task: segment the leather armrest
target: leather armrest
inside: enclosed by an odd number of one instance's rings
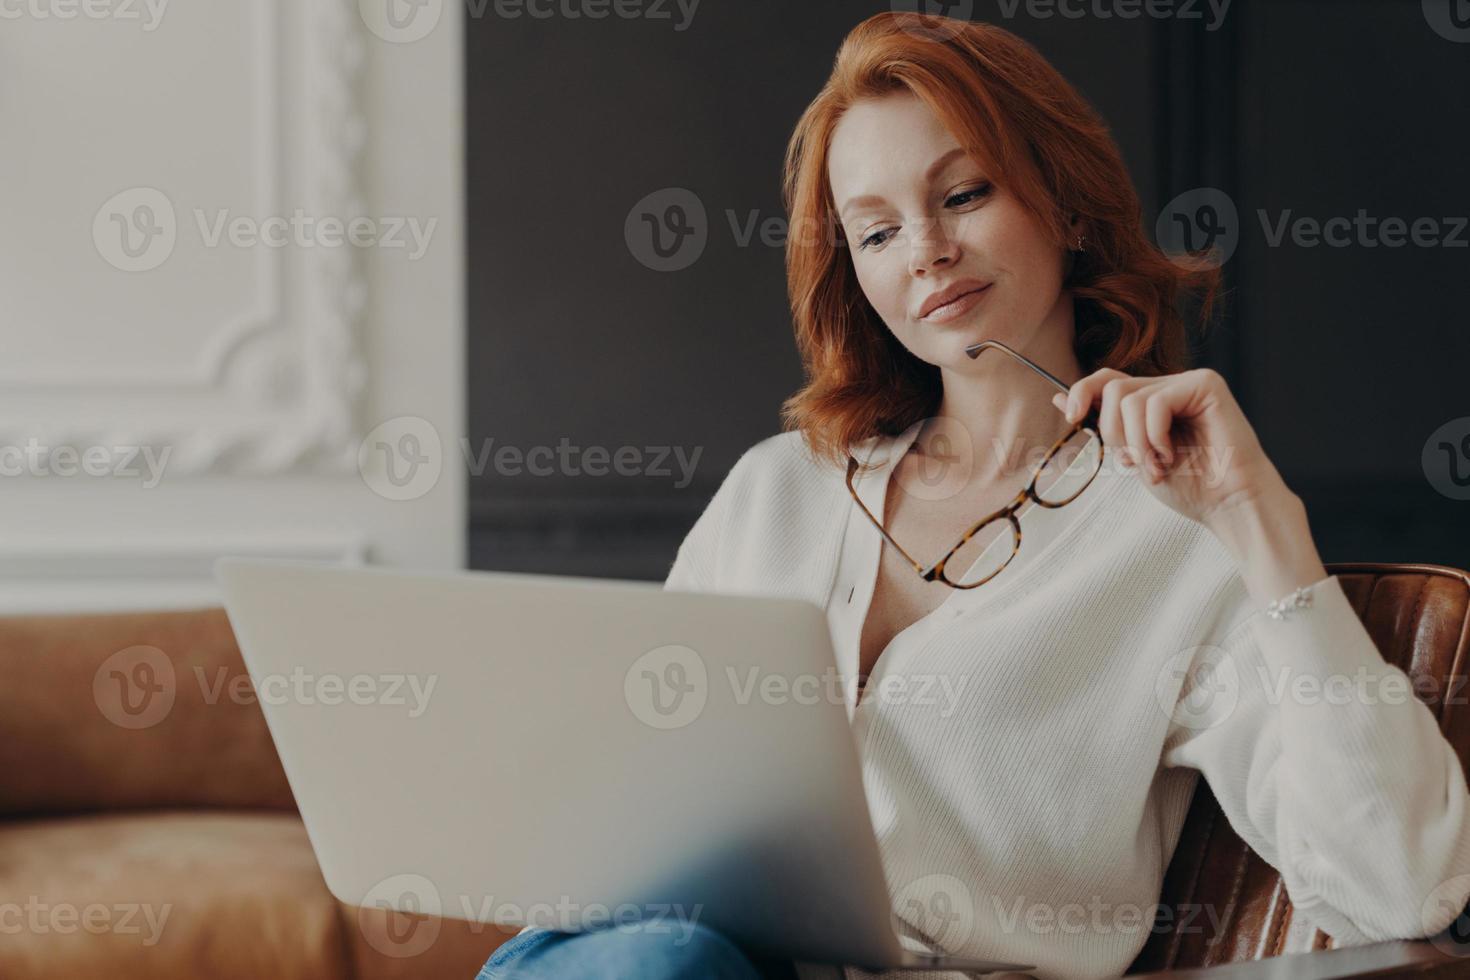
[[[146,807],[219,806],[294,810],[294,802],[223,607],[196,610],[112,613],[6,615],[0,622],[0,817]]]
[[[1211,967],[1159,971],[1130,975],[1126,980],[1262,980],[1348,980],[1354,978],[1377,980],[1447,980],[1470,976],[1470,947],[1452,938],[1448,930],[1435,938],[1440,946],[1429,940],[1399,940],[1331,950],[1288,954],[1251,961],[1223,964]],[[1446,951],[1461,949],[1460,955]]]

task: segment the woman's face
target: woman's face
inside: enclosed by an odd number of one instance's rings
[[[859,284],[867,298],[897,339],[915,356],[942,369],[975,373],[963,348],[984,339],[999,340],[1021,350],[1036,349],[1039,332],[1072,330],[1071,301],[1061,301],[1066,249],[1050,241],[1032,214],[1008,190],[996,186],[920,99],[903,91],[854,104],[836,125],[829,156],[829,179]],[[987,287],[981,292],[924,317],[925,305],[935,294],[957,284]]]

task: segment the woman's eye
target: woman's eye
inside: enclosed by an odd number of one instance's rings
[[[949,206],[958,206],[988,195],[991,189],[991,185],[987,183],[967,191],[952,196],[945,202]]]
[[[989,195],[993,186],[988,182],[970,190],[950,196],[945,202],[947,207],[959,207]],[[866,237],[860,241],[859,248],[864,250],[881,244],[887,240],[886,236],[890,230],[886,229]]]

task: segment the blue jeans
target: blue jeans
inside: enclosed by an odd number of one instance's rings
[[[646,923],[635,922],[578,932],[566,932],[536,927],[512,938],[496,949],[475,980],[796,980],[795,970],[790,961],[767,959],[745,950],[717,930],[697,922],[675,931],[665,928],[645,929]]]

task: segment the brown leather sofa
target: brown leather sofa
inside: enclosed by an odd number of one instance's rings
[[[482,961],[514,931],[341,905],[325,888],[258,707],[247,699],[222,696],[244,671],[227,618],[220,608],[203,611],[0,618],[0,976],[8,980],[91,977],[336,978],[473,977]],[[1295,917],[1278,875],[1235,836],[1202,779],[1160,899],[1167,908],[1208,907],[1213,913],[1156,930],[1129,974],[1220,979],[1470,977],[1470,915],[1436,938],[1335,949],[1330,938]],[[1385,657],[1414,676],[1440,681],[1420,689],[1453,695],[1426,699],[1463,759],[1470,757],[1470,713],[1448,679],[1465,675],[1470,648],[1470,575],[1432,565],[1331,565]],[[136,645],[157,648],[178,676],[200,681],[172,684],[173,700],[165,709],[119,700],[108,659]],[[133,689],[159,688],[156,678],[134,675]]]
[[[43,978],[271,978],[275,980],[386,980],[413,977],[473,978],[491,951],[515,931],[357,908],[338,903],[324,883],[257,703],[227,694],[245,672],[228,619],[223,610],[0,618],[0,979]],[[135,646],[155,647],[173,666],[172,704],[123,705],[106,661]],[[132,678],[140,690],[164,686],[145,673]]]

